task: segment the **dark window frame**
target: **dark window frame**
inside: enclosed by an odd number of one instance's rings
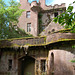
[[[46,59],[42,59],[44,60],[41,60],[41,72],[46,72]]]
[[[31,32],[31,23],[27,23],[27,32]]]
[[[8,69],[9,71],[12,70],[12,59],[9,59],[8,62]]]
[[[30,18],[31,13],[32,12],[28,11],[26,13],[26,18]]]

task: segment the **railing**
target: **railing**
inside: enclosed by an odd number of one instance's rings
[[[26,38],[22,38],[14,39],[0,40],[0,48],[11,47],[19,47],[32,46],[40,46],[50,44],[56,42],[62,41],[75,40],[75,33],[55,33],[51,34],[45,37],[40,37]]]
[[[46,41],[45,37],[34,37],[32,38],[25,38],[13,39],[1,40],[0,43],[0,47],[11,47],[18,46],[31,45],[38,45],[46,43]]]

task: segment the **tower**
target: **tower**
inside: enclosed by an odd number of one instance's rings
[[[39,0],[40,5],[43,9],[45,6],[45,2],[47,1],[43,0]]]

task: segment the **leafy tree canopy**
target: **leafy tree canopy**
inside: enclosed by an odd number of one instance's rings
[[[54,22],[57,23],[57,22],[62,25],[67,29],[69,29],[67,28],[71,29],[71,32],[75,33],[75,12],[72,12],[74,7],[73,6],[72,4],[75,4],[75,0],[73,3],[69,5],[66,11],[66,12],[63,13],[54,18]]]
[[[21,15],[24,10],[25,12],[25,10],[18,8],[20,7],[20,3],[16,2],[12,0],[9,1],[11,2],[8,2],[8,6],[3,0],[0,0],[0,39],[4,39],[13,38],[22,37],[22,36],[26,34],[27,37],[27,34],[23,31],[19,29],[17,29],[21,32],[15,31],[16,30],[12,27],[12,23],[15,23],[13,22],[18,23],[18,19]],[[23,35],[22,34],[23,32]]]

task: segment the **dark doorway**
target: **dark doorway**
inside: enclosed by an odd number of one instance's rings
[[[35,75],[35,59],[31,57],[27,56],[25,56],[22,60],[21,72],[22,70],[21,75]]]

